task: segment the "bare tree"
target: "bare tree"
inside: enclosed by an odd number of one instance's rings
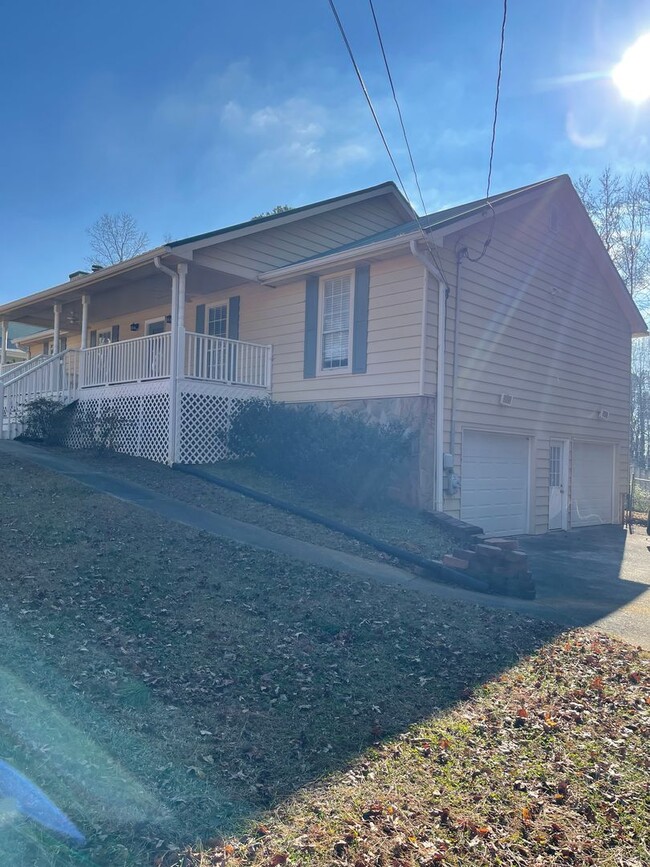
[[[627,175],[616,174],[608,166],[595,182],[588,176],[579,177],[576,188],[628,290],[646,317],[650,314],[650,172],[632,172]],[[650,469],[650,337],[633,341],[632,354],[632,384],[631,453],[633,463],[640,469]]]
[[[576,188],[606,248],[633,298],[641,308],[650,306],[650,172],[632,172],[626,175],[615,174],[608,166],[595,181],[589,176],[581,176],[576,183]]]
[[[148,234],[140,229],[134,216],[124,212],[115,214],[104,213],[87,231],[90,241],[91,256],[86,259],[91,264],[106,266],[127,260],[145,251],[149,246]]]

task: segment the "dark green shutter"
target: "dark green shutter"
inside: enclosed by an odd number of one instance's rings
[[[50,345],[50,341],[44,341],[42,345],[42,353],[45,355],[49,354]]]
[[[228,338],[234,340],[239,340],[239,327],[240,305],[240,296],[234,296],[229,299],[228,308],[228,321],[227,325],[228,331]]]
[[[111,343],[115,343],[119,341],[119,325],[113,325],[111,329]]]
[[[356,268],[355,273],[354,301],[353,336],[352,373],[365,373],[367,369],[368,312],[369,308],[369,265],[361,265]]]
[[[311,274],[306,281],[305,308],[304,358],[304,378],[312,378],[316,376],[317,360],[318,320],[319,277]]]
[[[90,347],[95,347],[97,344],[97,331],[95,330],[91,330],[90,333]]]
[[[196,308],[196,314],[195,329],[196,333],[202,334],[205,333],[205,304],[199,304]]]

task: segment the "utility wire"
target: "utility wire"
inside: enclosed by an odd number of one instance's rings
[[[503,0],[503,13],[500,37],[500,45],[493,117],[492,130],[486,188],[486,203],[491,212],[491,220],[489,230],[481,252],[477,257],[471,257],[465,248],[463,256],[472,262],[478,262],[483,258],[492,240],[496,216],[494,208],[490,200],[490,195],[493,163],[498,117],[503,61],[505,42],[505,35],[507,19],[507,0]]]
[[[486,191],[486,199],[489,203],[493,162],[498,116],[503,60],[504,49],[505,45],[505,34],[507,18],[507,0],[504,0],[503,13],[500,40],[500,48],[498,62],[498,72],[497,77],[491,141],[488,172]]]
[[[424,200],[412,152],[408,138],[402,113],[396,92],[379,25],[374,6],[373,0],[369,0],[370,7],[381,51],[392,94],[399,119],[411,166],[418,191],[424,214],[427,214],[427,210]]]
[[[354,55],[337,10],[333,0],[328,0],[332,12],[334,16],[342,38],[346,47],[360,85],[377,128],[398,180],[406,198],[409,198],[406,194],[405,186],[392,154],[382,127]]]
[[[424,199],[414,159],[400,105],[397,95],[378,20],[375,10],[373,0],[369,0],[370,7],[380,48],[398,117],[409,158],[415,182],[418,192],[424,215],[428,213]],[[444,277],[444,270],[441,261],[424,230],[421,220],[418,218],[417,222],[424,241],[431,257],[439,272]]]
[[[375,123],[405,198],[409,201],[405,185],[394,158],[368,91],[341,20],[333,0],[328,0],[330,8],[336,21],[338,28],[347,50],[358,80]],[[439,270],[444,275],[441,264],[436,255],[425,232],[419,215],[415,212],[417,224],[430,254]],[[415,172],[411,151],[408,142],[394,88],[393,93],[397,106],[412,165]],[[422,199],[422,195],[416,172],[416,182]],[[389,71],[389,78],[392,86],[392,78]],[[383,44],[380,39],[383,54]],[[383,57],[386,63],[385,52]],[[424,202],[423,207],[426,213]]]

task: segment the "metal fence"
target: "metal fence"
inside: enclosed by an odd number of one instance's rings
[[[630,482],[630,488],[628,496],[628,524],[631,530],[633,526],[645,526],[650,535],[650,474],[646,471],[643,476],[632,474]]]

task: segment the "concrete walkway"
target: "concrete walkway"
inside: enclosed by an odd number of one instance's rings
[[[573,548],[573,559],[560,556],[551,570],[544,563],[544,545],[550,537],[527,537],[521,544],[532,556],[534,573],[538,578],[538,599],[531,601],[480,594],[431,581],[400,568],[289,537],[188,504],[140,485],[114,476],[109,472],[99,472],[86,468],[71,457],[14,441],[0,441],[0,451],[17,460],[28,460],[52,471],[60,473],[98,491],[147,510],[159,516],[237,543],[274,552],[321,567],[354,574],[367,579],[396,586],[447,600],[515,611],[534,618],[548,620],[568,626],[593,624],[615,636],[650,649],[650,634],[648,627],[650,608],[650,557],[648,553],[649,537],[640,535],[625,537],[621,528],[605,528],[616,533],[616,552],[611,552],[607,582],[619,578],[618,567],[626,560],[623,551],[629,544],[630,562],[634,563],[633,571],[646,575],[645,584],[634,580],[614,582],[615,596],[594,600],[592,588],[580,581],[580,546]],[[591,571],[599,558],[594,536],[591,540],[591,561],[586,564]],[[572,586],[561,569],[566,563],[575,580]],[[596,530],[602,536],[604,527]]]

